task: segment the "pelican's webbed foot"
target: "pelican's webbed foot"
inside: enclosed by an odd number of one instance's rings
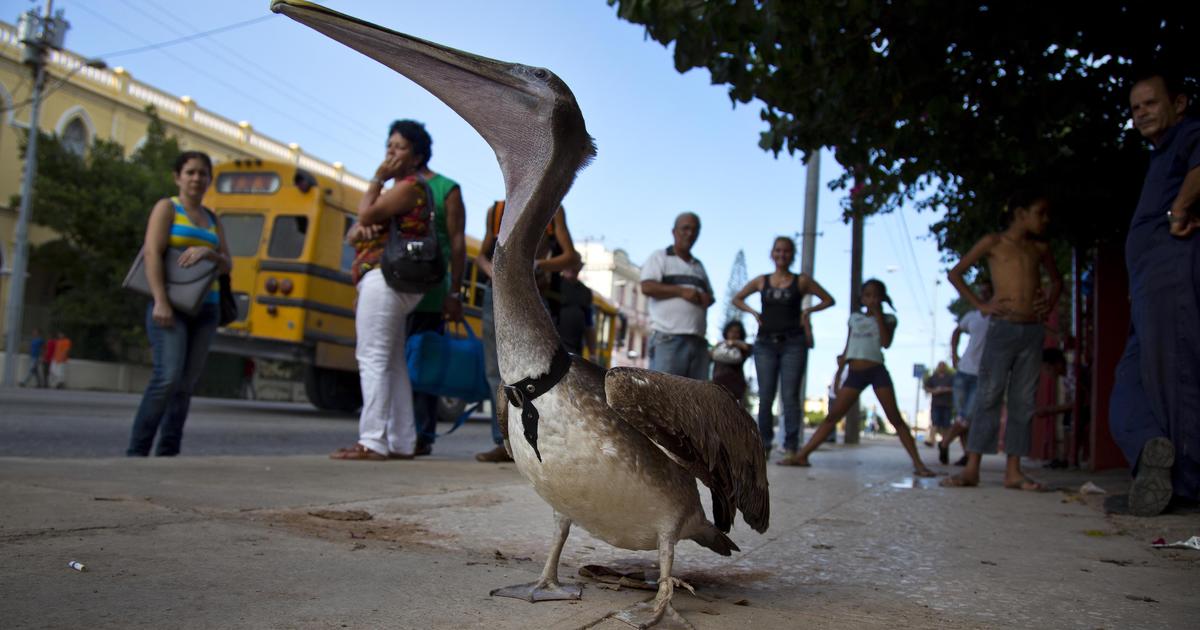
[[[562,584],[552,580],[540,580],[535,582],[504,587],[491,591],[489,595],[515,598],[532,602],[581,599],[583,585],[574,583],[568,584]]]
[[[613,614],[611,617],[639,629],[652,628],[659,630],[695,630],[695,628],[672,607],[671,600],[676,586],[680,586],[695,594],[694,587],[674,577],[666,577],[659,580],[660,587],[657,596],[651,601],[643,602]]]
[[[653,628],[657,630],[695,630],[694,626],[681,616],[668,602],[661,608],[655,605],[655,601],[646,601],[613,614],[612,618],[639,629]]]

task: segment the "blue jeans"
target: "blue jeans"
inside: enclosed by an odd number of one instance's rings
[[[179,453],[185,423],[193,390],[202,372],[218,322],[218,304],[204,304],[194,318],[176,311],[172,327],[160,327],[152,320],[152,303],[146,309],[146,327],[151,347],[153,365],[152,374],[133,422],[127,456],[148,456],[157,432],[158,436],[156,456],[173,456]]]
[[[953,389],[955,415],[958,422],[968,425],[973,414],[978,382],[978,375],[966,373],[960,370],[954,374]]]
[[[759,389],[758,425],[764,448],[770,448],[774,438],[775,418],[773,408],[776,392],[781,389],[785,434],[783,447],[787,450],[796,451],[803,434],[802,409],[799,397],[800,384],[804,373],[807,355],[807,344],[803,334],[787,338],[775,338],[759,335],[754,344],[753,353]]]
[[[484,348],[485,368],[487,380],[494,398],[501,380],[499,372],[495,338],[495,322],[493,300],[493,289],[489,286],[484,292],[481,306],[482,340]],[[493,398],[491,421],[492,438],[496,445],[503,445],[503,437],[498,422],[496,410],[496,405],[503,401]]]
[[[980,366],[977,397],[966,449],[975,453],[988,454],[997,452],[1001,407],[1007,401],[1008,415],[1005,430],[1005,454],[1023,457],[1029,453],[1032,436],[1031,428],[1040,369],[1044,330],[1042,323],[1015,323],[993,318],[989,322],[984,351]]]
[[[654,331],[649,342],[649,369],[699,380],[708,380],[709,359],[707,342],[704,337],[697,335],[688,335],[672,334]]]

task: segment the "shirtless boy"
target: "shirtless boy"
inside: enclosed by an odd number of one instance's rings
[[[978,377],[977,399],[967,443],[968,460],[963,473],[943,480],[942,485],[953,487],[976,486],[979,480],[982,453],[997,453],[1001,406],[1007,397],[1008,411],[1004,449],[1007,456],[1004,484],[1006,488],[1036,491],[1043,489],[1042,485],[1026,476],[1020,466],[1020,459],[1030,451],[1031,427],[1044,338],[1042,319],[1055,307],[1061,290],[1061,278],[1048,245],[1037,238],[1044,232],[1048,222],[1049,201],[1043,195],[1021,192],[1013,196],[1006,209],[1010,224],[1005,231],[984,236],[947,275],[962,297],[990,319]],[[986,256],[994,290],[993,299],[985,301],[971,289],[964,279],[964,273]],[[1042,269],[1049,278],[1049,289],[1042,288]]]

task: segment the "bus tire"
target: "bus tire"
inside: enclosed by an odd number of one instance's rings
[[[352,413],[358,410],[362,404],[361,389],[357,373],[339,370],[308,366],[305,372],[305,392],[311,404],[322,410]]]
[[[440,421],[446,423],[454,423],[465,410],[467,406],[466,401],[460,399],[447,397],[438,397],[437,408],[437,416]]]

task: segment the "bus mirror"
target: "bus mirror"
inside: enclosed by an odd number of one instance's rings
[[[317,180],[311,173],[298,168],[293,178],[293,183],[301,192],[306,194],[308,191],[317,186]]]

